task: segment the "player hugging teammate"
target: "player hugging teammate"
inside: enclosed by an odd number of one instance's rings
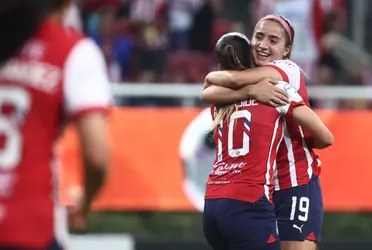
[[[213,170],[209,177],[206,190],[204,216],[204,233],[209,243],[215,250],[224,249],[236,250],[253,249],[312,250],[320,240],[323,217],[322,195],[318,178],[320,165],[312,148],[324,148],[333,144],[333,135],[309,107],[308,98],[302,70],[290,58],[294,36],[293,28],[287,19],[276,15],[268,15],[260,20],[255,28],[251,44],[243,34],[229,33],[220,38],[216,45],[216,54],[221,70],[207,74],[202,97],[205,102],[212,104],[211,111],[215,128],[214,139],[216,146],[216,157]],[[271,82],[277,82],[275,87]]]

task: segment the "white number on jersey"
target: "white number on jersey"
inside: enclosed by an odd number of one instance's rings
[[[303,214],[298,215],[298,220],[303,221],[307,221],[308,219],[309,209],[310,201],[308,197],[301,197],[299,200],[299,201],[298,211]],[[294,220],[297,208],[297,198],[298,197],[294,196],[292,198],[292,205],[291,209],[290,220]]]
[[[0,147],[0,170],[9,171],[13,170],[19,163],[21,159],[22,155],[22,136],[19,130],[19,124],[17,124],[17,114],[4,114],[1,109],[6,105],[10,106],[13,110],[13,112],[21,112],[25,115],[30,107],[30,98],[29,93],[25,90],[21,88],[15,87],[0,87],[0,135],[5,136],[5,143],[1,149]]]
[[[249,141],[250,141],[248,133],[250,131],[251,125],[251,120],[252,116],[250,112],[247,110],[240,110],[236,111],[231,114],[228,126],[228,153],[230,157],[238,157],[243,156],[248,154],[250,149],[249,146]],[[234,129],[237,119],[244,119],[244,127],[243,132],[242,147],[237,149],[233,148],[234,143],[233,139]],[[221,123],[218,129],[219,138],[218,143],[218,159],[222,161],[222,144],[221,140],[222,136],[222,123]]]

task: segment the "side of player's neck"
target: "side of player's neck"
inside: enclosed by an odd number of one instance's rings
[[[60,21],[62,21],[64,16],[65,12],[67,12],[70,4],[70,1],[64,1],[64,3],[56,10],[52,13],[50,14],[48,18],[51,20]]]

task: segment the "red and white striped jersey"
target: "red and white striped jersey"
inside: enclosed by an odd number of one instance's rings
[[[285,189],[301,185],[307,184],[310,180],[313,173],[319,176],[320,170],[317,158],[313,150],[306,144],[306,139],[311,137],[309,133],[302,128],[293,119],[286,117],[284,124],[284,138],[281,144],[280,144],[276,162],[277,166],[275,174],[275,190]],[[266,65],[278,69],[284,80],[294,87],[307,105],[310,106],[305,82],[303,77],[303,73],[300,67],[290,60],[278,60]]]
[[[294,88],[286,82],[282,82],[277,85],[286,90],[291,100],[290,104],[277,108],[258,103],[252,99],[238,103],[229,118],[220,124],[215,132],[214,140],[216,145],[216,157],[214,163],[212,172],[209,176],[206,189],[205,199],[224,198],[228,198],[240,200],[248,202],[255,202],[265,194],[270,201],[274,185],[273,178],[275,170],[275,162],[279,145],[283,137],[283,125],[285,115],[291,116],[293,107],[304,104],[303,100]],[[211,108],[213,118],[215,108]]]
[[[76,118],[90,111],[105,111],[111,103],[110,85],[107,77],[103,55],[93,41],[70,29],[64,28],[58,20],[46,20],[20,52],[0,68],[0,245],[40,249],[61,236],[59,229],[64,229],[57,223],[63,223],[63,218],[57,218],[57,211],[62,211],[58,206],[58,199],[54,197],[56,185],[54,177],[55,168],[53,164],[54,158],[54,146],[66,118]]]

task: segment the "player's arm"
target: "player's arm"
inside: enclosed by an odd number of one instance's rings
[[[87,212],[93,199],[101,188],[104,182],[109,162],[107,127],[106,112],[111,102],[111,93],[104,60],[101,52],[95,43],[89,39],[85,39],[77,44],[70,53],[65,66],[64,79],[64,88],[65,108],[66,112],[72,119],[76,126],[82,151],[85,179],[85,197],[82,205],[83,213]]]
[[[288,81],[292,86],[295,90],[299,91],[301,87],[301,86],[303,83],[301,79],[304,73],[303,72],[296,64],[289,60],[279,60],[271,63],[268,66],[273,68],[277,70],[282,75],[283,79],[288,79]],[[314,144],[314,140],[312,136],[305,128],[303,131],[304,132],[305,140],[307,146],[312,148],[316,147],[316,144]],[[302,93],[306,95],[301,97],[307,97],[307,95],[306,91]],[[303,86],[302,86],[303,90],[307,88]],[[277,82],[276,80],[272,83]]]
[[[91,203],[104,183],[109,160],[109,150],[107,138],[108,138],[107,133],[106,116],[100,112],[91,111],[91,112],[76,119],[76,125],[82,151],[85,180],[85,198],[83,206],[83,210],[86,212],[89,210]]]
[[[243,88],[239,90],[234,90],[224,87],[216,85],[212,85],[202,91],[201,100],[206,103],[211,104],[221,105],[233,103],[251,98],[253,98],[252,93],[252,88],[248,88],[246,87],[251,87],[253,86],[248,86]]]
[[[288,99],[287,95],[285,91],[275,86],[276,82],[268,78],[264,78],[263,80],[258,83],[254,85],[248,85],[240,88],[236,90],[221,86],[210,84],[206,78],[204,85],[204,89],[201,95],[202,101],[209,104],[223,105],[245,100],[252,98],[256,100],[261,103],[266,104],[273,106],[277,106],[284,105],[288,103]]]
[[[334,142],[334,137],[330,131],[316,114],[309,107],[305,105],[294,107],[293,112],[293,117],[299,125],[306,129],[312,136],[312,147],[315,148],[322,149],[331,146]]]
[[[205,81],[211,84],[226,87],[232,89],[238,89],[244,86],[256,84],[265,78],[271,78],[277,80],[283,80],[282,74],[276,69],[272,67],[266,66],[262,66],[264,67],[259,67],[245,70],[241,71],[214,71],[209,73],[206,77]]]
[[[277,108],[282,114],[289,114],[295,119],[297,123],[308,131],[312,135],[314,143],[313,147],[321,149],[328,147],[332,145],[334,141],[333,135],[316,114],[307,106],[305,104],[301,96],[297,92],[291,85],[284,82],[279,82],[278,86],[282,87],[287,93],[291,101],[291,103],[287,105]]]

